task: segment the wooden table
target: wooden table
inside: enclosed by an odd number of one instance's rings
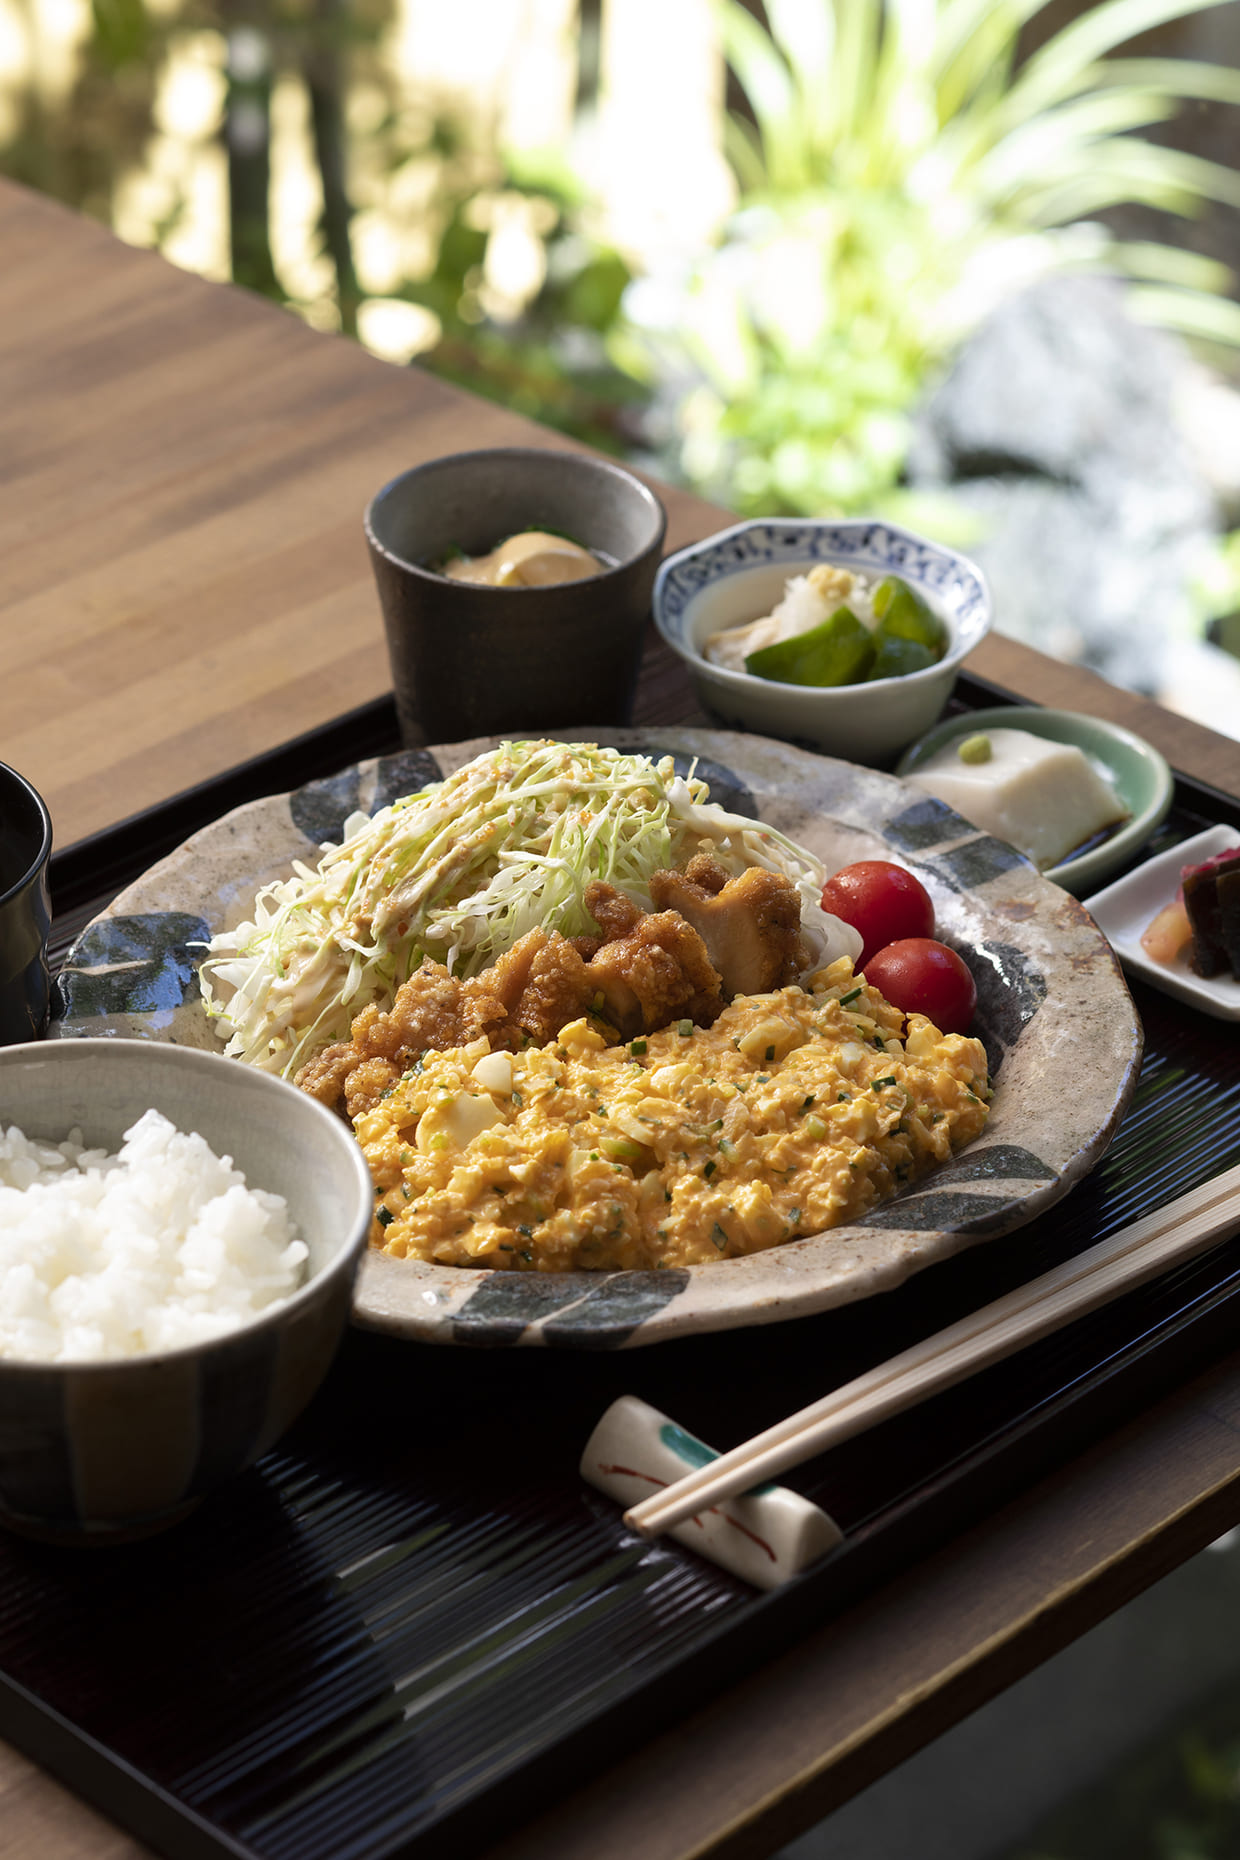
[[[443,452],[497,444],[563,445],[558,437],[415,371],[397,369],[241,293],[187,276],[45,200],[0,182],[0,638],[0,752],[45,794],[64,847],[383,694],[389,674],[359,516],[370,493],[403,467]],[[836,1622],[493,1849],[495,1860],[662,1860],[767,1854],[1240,1519],[1240,1353],[1191,1382]],[[970,670],[1032,700],[1089,710],[1136,728],[1186,772],[1240,794],[1240,745],[996,635],[972,655]],[[144,1851],[15,1752],[0,1744],[0,1844],[6,1860],[133,1860]],[[650,723],[690,719],[693,703],[678,662],[650,641],[637,715]],[[725,514],[681,492],[667,491],[670,549],[719,528]]]

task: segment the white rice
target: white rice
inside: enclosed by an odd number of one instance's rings
[[[304,1279],[308,1250],[296,1234],[283,1197],[248,1187],[229,1157],[218,1158],[200,1135],[180,1133],[164,1115],[149,1109],[127,1132],[118,1156],[83,1148],[78,1130],[60,1144],[27,1139],[19,1128],[0,1129],[0,1357],[47,1361],[108,1360],[191,1345],[237,1328],[290,1295]]]

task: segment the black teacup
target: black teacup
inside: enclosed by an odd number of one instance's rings
[[[652,490],[619,465],[589,455],[551,449],[500,448],[440,457],[406,471],[377,492],[366,511],[365,527],[386,627],[397,709],[406,745],[573,725],[627,722],[667,518]],[[528,531],[553,532],[595,555],[601,570],[586,578],[539,586],[486,586],[442,573],[447,556],[483,556],[508,536]]]
[[[50,912],[47,872],[52,843],[52,822],[46,805],[32,785],[14,770],[0,763],[0,1045],[36,1039],[44,1032],[48,1017],[50,984],[47,958]]]

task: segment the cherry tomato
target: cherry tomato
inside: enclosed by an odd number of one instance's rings
[[[866,860],[842,868],[823,886],[821,907],[858,930],[863,939],[863,949],[856,965],[859,971],[879,949],[902,938],[931,938],[935,924],[932,900],[917,878],[898,864],[877,860]]]
[[[895,941],[879,951],[865,966],[865,980],[904,1013],[922,1013],[944,1033],[967,1033],[976,1007],[976,987],[970,971],[957,953],[940,942],[929,938],[915,937]]]

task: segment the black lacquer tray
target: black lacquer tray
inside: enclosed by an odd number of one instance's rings
[[[1104,1161],[1065,1201],[1015,1235],[954,1257],[883,1297],[784,1325],[675,1341],[628,1355],[434,1349],[353,1331],[320,1396],[280,1447],[173,1532],[144,1544],[82,1554],[0,1537],[0,1731],[157,1849],[180,1857],[243,1855],[268,1860],[382,1860],[387,1856],[466,1855],[663,1727],[958,1530],[1233,1342],[1240,1303],[1240,1238],[799,1471],[794,1482],[842,1524],[846,1543],[789,1588],[763,1597],[675,1545],[644,1546],[623,1531],[618,1509],[577,1479],[577,1458],[593,1423],[616,1394],[632,1390],[723,1448],[1240,1160],[1240,1077],[1235,1030],[1137,984],[1147,1052],[1135,1098]],[[300,783],[396,743],[393,711],[381,703],[59,856],[52,865],[57,949],[121,886],[192,831],[239,801]],[[1160,846],[1222,819],[1240,825],[1240,801],[1182,779]],[[1002,702],[1004,694],[965,678],[958,703]]]

